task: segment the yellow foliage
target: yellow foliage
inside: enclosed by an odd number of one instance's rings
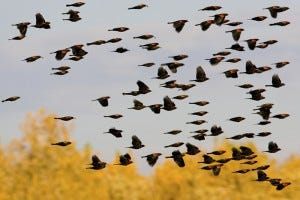
[[[257,155],[258,164],[252,166],[242,165],[237,161],[231,161],[223,166],[219,176],[214,176],[212,172],[200,169],[204,164],[196,163],[202,160],[202,154],[194,156],[183,156],[187,166],[181,169],[170,159],[166,160],[161,166],[156,166],[154,174],[147,176],[139,174],[134,163],[128,166],[118,166],[113,164],[118,162],[118,154],[116,154],[115,161],[102,170],[86,170],[87,164],[91,162],[92,149],[88,144],[82,149],[77,149],[75,143],[66,147],[52,146],[51,143],[64,140],[70,140],[71,127],[66,127],[64,123],[54,120],[54,115],[48,115],[41,109],[37,115],[29,114],[23,126],[24,136],[18,140],[13,140],[7,147],[0,147],[0,200],[41,200],[73,199],[80,200],[90,200],[94,199],[109,200],[166,200],[223,199],[227,200],[254,199],[299,199],[300,195],[299,187],[300,183],[300,157],[296,155],[291,156],[282,166],[273,167],[277,162],[269,159],[266,154],[259,153],[253,143],[244,144],[250,147]],[[278,191],[267,182],[256,182],[256,172],[250,172],[246,174],[233,174],[232,172],[242,168],[251,168],[267,164],[273,165],[266,171],[269,177],[280,178],[293,183],[282,191]],[[214,157],[219,158],[231,157],[230,149],[235,145],[226,141],[215,149],[223,149],[228,151],[223,155]]]

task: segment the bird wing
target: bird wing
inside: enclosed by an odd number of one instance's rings
[[[97,164],[101,162],[101,160],[95,155],[93,155],[92,158],[92,164]]]
[[[150,89],[145,83],[139,80],[138,82],[137,80],[137,84],[139,88],[140,93],[141,92],[146,91]]]
[[[43,14],[37,13],[36,16],[36,25],[41,25],[45,23],[46,22],[43,16],[41,15]]]
[[[196,73],[196,79],[200,81],[204,81],[206,78],[206,74],[204,70],[200,65],[198,68],[197,66]]]
[[[277,86],[281,85],[281,80],[278,75],[279,74],[274,74],[272,77],[272,84],[273,86]]]
[[[185,24],[185,23],[181,21],[177,21],[173,23],[173,27],[175,28],[176,32],[179,32],[177,33],[181,32]]]
[[[166,71],[163,67],[159,67],[158,70],[157,75],[159,78],[167,76],[168,74],[167,69]]]
[[[133,147],[140,147],[142,144],[141,140],[136,136],[134,134],[132,137],[132,143]]]
[[[133,99],[134,107],[140,107],[144,106],[143,103],[135,99],[134,101]]]

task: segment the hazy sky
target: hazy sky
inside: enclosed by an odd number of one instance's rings
[[[154,152],[161,152],[168,156],[174,149],[164,149],[163,146],[177,141],[190,142],[207,151],[213,148],[214,137],[200,142],[190,138],[190,132],[199,128],[209,128],[215,124],[222,126],[224,133],[218,139],[246,132],[271,131],[273,134],[265,138],[253,138],[260,150],[266,150],[269,141],[275,141],[283,149],[272,157],[282,160],[292,153],[299,152],[299,123],[300,118],[299,71],[298,62],[300,25],[298,20],[300,14],[295,8],[300,6],[300,1],[244,1],[238,4],[234,0],[201,2],[172,0],[156,1],[86,1],[86,5],[73,10],[79,10],[82,20],[74,23],[61,20],[66,17],[60,14],[69,10],[65,5],[73,1],[40,1],[28,0],[23,2],[12,0],[5,3],[0,14],[3,26],[0,36],[1,69],[0,82],[1,99],[16,95],[21,96],[19,101],[0,104],[0,136],[2,144],[6,144],[12,139],[20,136],[20,126],[28,112],[44,108],[50,113],[55,113],[60,116],[69,115],[75,116],[77,120],[65,123],[74,125],[72,138],[80,148],[87,143],[91,144],[98,155],[106,161],[111,162],[116,151],[127,152],[126,146],[130,146],[132,134],[136,134],[147,147],[133,152],[136,157]],[[240,27],[245,29],[240,40],[240,44],[246,46],[245,40],[251,38],[259,38],[261,42],[270,39],[277,39],[278,43],[267,48],[250,51],[247,46],[245,52],[233,52],[227,58],[240,57],[242,61],[235,64],[222,63],[216,66],[211,66],[206,59],[234,43],[231,35],[224,32],[235,28],[224,25],[220,27],[214,25],[205,32],[193,25],[212,18],[208,16],[227,11],[230,21],[244,21]],[[118,43],[84,47],[89,52],[82,61],[76,62],[67,60],[56,61],[50,52],[77,44],[83,44],[97,40],[107,40],[115,37],[122,37],[122,41]],[[180,101],[175,101],[177,109],[170,112],[163,111],[158,116],[147,109],[140,111],[128,110],[135,98],[147,105],[161,103],[164,96],[172,97],[181,94],[188,94],[190,98]],[[262,66],[285,60],[292,63],[283,68],[271,70],[262,74],[250,75],[240,75],[238,79],[226,79],[222,72],[232,68],[237,68],[244,72],[247,59],[258,66]],[[257,89],[271,83],[271,78],[276,72],[287,86],[277,89],[269,87],[265,93],[266,99],[258,102],[249,100],[245,90],[233,85],[251,82]],[[195,69],[200,65],[204,68],[210,80],[200,84],[186,92],[161,88],[159,84],[168,80],[176,79],[180,83],[186,83],[195,78]],[[182,61],[185,65],[179,69],[177,75],[170,72],[171,78],[162,81],[150,78],[156,76],[158,66],[162,63],[173,61],[167,57],[178,54],[188,54],[189,58]],[[18,41],[7,40],[18,35],[18,30],[10,24],[28,21],[34,23],[37,12],[42,13],[46,20],[51,22],[51,30],[29,28],[25,39]],[[262,127],[255,124],[262,120],[258,115],[251,114],[254,107],[266,102],[271,102],[275,104],[271,114],[290,113],[290,117],[284,120],[272,119],[272,124]],[[122,96],[122,92],[126,92],[137,89],[136,80],[141,80],[150,86],[153,92],[138,97]],[[200,118],[186,114],[205,109],[210,113],[203,117],[209,123],[199,126],[184,124]],[[262,9],[273,5],[287,6],[291,9],[279,14],[277,19],[271,18],[269,12]],[[64,76],[51,76],[51,67],[58,67],[66,64],[71,67],[70,73]],[[124,130],[124,138],[118,139],[101,133],[114,126]],[[166,22],[184,19],[190,20],[179,34]],[[137,46],[150,42],[159,42],[162,48],[151,53]],[[111,96],[109,107],[103,108],[96,102],[90,101],[102,96]],[[210,5],[219,5],[224,8],[215,12],[203,12],[197,10]],[[153,34],[157,38],[146,41],[131,39],[141,34]],[[287,20],[292,23],[285,27],[270,27],[269,24],[283,20]],[[107,31],[108,29],[125,25],[131,30],[121,33]],[[20,61],[32,55],[40,55],[45,57],[32,63]],[[107,119],[102,115],[120,113],[125,116],[119,120]],[[150,6],[141,10],[128,10],[127,8],[144,2]],[[211,104],[204,107],[198,107],[187,102],[206,100]],[[264,22],[257,22],[246,20],[259,15],[264,15],[268,17]],[[164,135],[161,133],[180,128],[183,132],[176,136]],[[237,124],[226,120],[236,116],[243,116],[247,119]],[[130,48],[130,51],[123,54],[111,53],[118,47]],[[140,168],[146,172],[149,168],[144,160],[137,159]],[[147,62],[156,62],[153,68],[144,68],[136,66]],[[235,143],[238,144],[247,141],[243,139]],[[184,145],[181,150],[185,150]]]

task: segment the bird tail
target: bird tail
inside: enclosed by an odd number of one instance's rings
[[[90,43],[86,43],[87,46],[89,46],[93,44],[92,42]]]

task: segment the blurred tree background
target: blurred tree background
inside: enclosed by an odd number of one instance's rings
[[[219,176],[215,176],[209,171],[199,169],[205,164],[196,163],[202,160],[202,154],[194,156],[185,155],[186,167],[180,168],[170,159],[166,159],[162,165],[156,166],[153,175],[140,175],[134,163],[126,167],[114,166],[112,162],[103,170],[86,170],[87,164],[91,163],[91,157],[94,153],[91,147],[87,145],[82,149],[77,149],[75,143],[66,147],[52,146],[51,143],[70,139],[71,128],[58,121],[54,120],[54,115],[47,114],[43,109],[36,114],[29,113],[22,127],[24,134],[22,138],[14,140],[6,146],[0,146],[0,200],[7,200],[37,200],[68,199],[87,200],[91,199],[114,200],[141,200],[148,199],[157,200],[220,199],[230,200],[241,199],[299,199],[300,195],[299,185],[300,181],[300,155],[292,155],[286,162],[280,164],[257,151],[254,144],[248,143],[258,156],[256,160],[261,164],[272,164],[266,172],[270,178],[275,178],[279,177],[286,181],[293,183],[282,191],[278,191],[268,182],[257,182],[252,180],[257,179],[256,171],[245,174],[234,174],[231,172],[244,168],[255,168],[251,166],[242,165],[237,161],[231,161],[224,166]],[[231,149],[234,145],[225,141],[217,148],[228,151],[219,158],[231,157]],[[118,162],[118,153],[114,163]]]

